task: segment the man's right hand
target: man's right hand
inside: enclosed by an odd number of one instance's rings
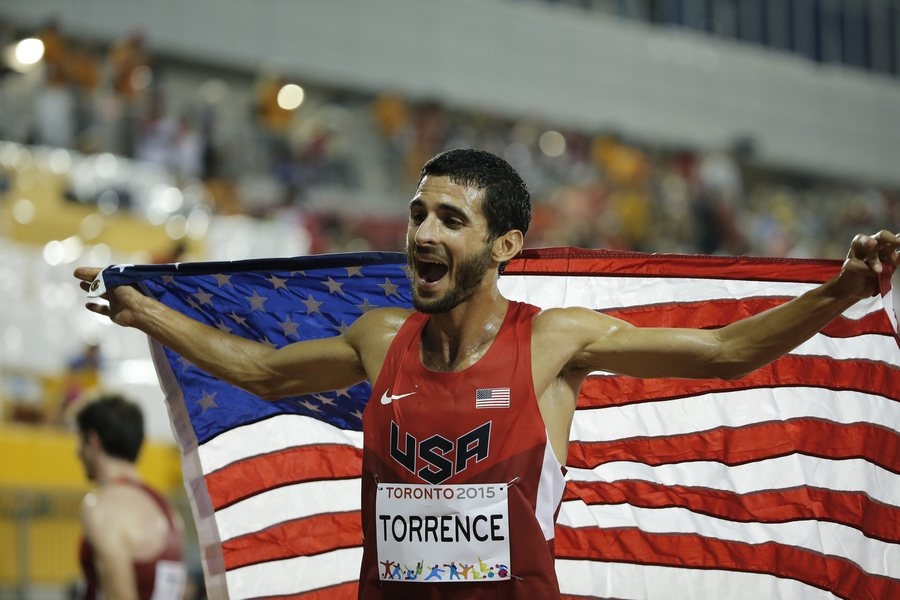
[[[138,325],[137,309],[141,302],[147,301],[147,297],[132,286],[121,286],[107,291],[99,297],[107,302],[101,303],[93,299],[85,304],[88,310],[108,317],[116,324],[127,327],[134,327]],[[77,267],[74,272],[74,276],[80,280],[80,287],[85,291],[90,291],[91,285],[103,269],[96,267]]]

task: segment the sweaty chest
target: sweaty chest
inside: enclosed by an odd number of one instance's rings
[[[406,482],[436,484],[466,481],[489,468],[546,441],[546,433],[535,396],[531,373],[530,330],[506,324],[485,354],[471,366],[459,372],[435,372],[424,368],[419,352],[419,336],[412,337],[403,344],[392,346],[363,417],[364,437],[367,449],[376,454],[387,467]]]

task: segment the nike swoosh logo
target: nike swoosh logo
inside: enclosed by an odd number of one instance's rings
[[[396,395],[390,395],[387,389],[383,394],[381,398],[381,403],[385,405],[390,404],[392,401],[401,399],[412,395],[417,392],[412,392],[404,394]]]

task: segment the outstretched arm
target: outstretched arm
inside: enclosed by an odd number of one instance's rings
[[[344,334],[331,338],[299,342],[277,349],[221,331],[192,319],[129,286],[121,286],[107,291],[103,296],[107,303],[88,303],[88,310],[107,316],[118,325],[137,328],[207,372],[264,398],[271,398],[345,388],[371,376],[370,370],[381,368],[378,360],[381,344],[387,343],[394,319],[384,319],[385,315],[372,311],[359,320]],[[85,291],[101,269],[83,267],[75,270],[75,277],[82,281],[81,286]]]
[[[776,359],[802,343],[859,300],[878,293],[878,279],[884,268],[883,262],[900,265],[900,236],[882,231],[872,236],[856,236],[840,273],[827,282],[787,303],[721,328],[712,330],[657,328],[638,328],[619,320],[584,309],[564,309],[552,317],[561,334],[575,340],[572,354],[567,366],[582,370],[597,369],[643,377],[738,378]],[[555,343],[566,344],[565,337],[558,337]]]

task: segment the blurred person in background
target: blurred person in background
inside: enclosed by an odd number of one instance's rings
[[[89,400],[77,410],[78,454],[88,478],[98,489],[84,497],[81,514],[83,532],[80,559],[85,579],[84,600],[182,600],[187,577],[184,555],[183,525],[177,511],[156,491],[143,482],[136,467],[136,461],[144,440],[144,416],[139,406],[121,395],[105,393]]]

